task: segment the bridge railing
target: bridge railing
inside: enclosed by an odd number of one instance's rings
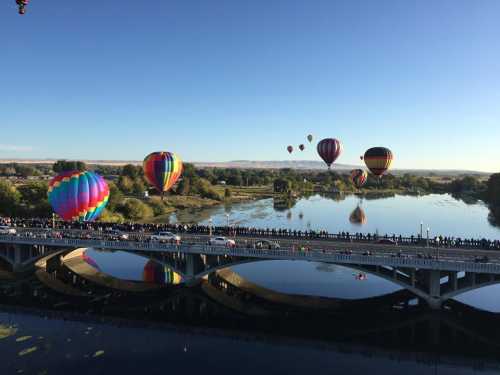
[[[99,240],[91,239],[85,240],[79,239],[25,238],[17,236],[0,236],[0,242],[4,243],[66,247],[92,247],[113,250],[155,252],[177,252],[187,254],[199,254],[267,259],[298,260],[304,260],[337,263],[385,266],[392,267],[402,267],[444,270],[465,270],[470,272],[493,273],[500,273],[500,261],[495,263],[476,263],[468,259],[462,259],[457,257],[434,259],[423,259],[415,257],[397,257],[392,251],[388,252],[380,251],[370,255],[364,255],[359,253],[345,254],[338,250],[329,251],[317,250],[301,251],[289,248],[273,249],[262,249],[212,246],[205,243],[182,244],[178,245],[158,242],[116,241]]]
[[[236,236],[240,238],[253,239],[262,238],[278,240],[313,241],[343,242],[364,243],[371,243],[378,240],[387,239],[393,240],[400,246],[412,246],[448,248],[453,249],[457,248],[472,249],[483,249],[500,250],[500,240],[453,238],[443,238],[442,240],[435,238],[428,238],[417,236],[386,235],[353,233],[331,233],[300,231],[290,231],[268,230],[261,229],[253,231],[245,231],[225,229],[215,231],[211,234],[216,235]],[[79,229],[66,229],[61,231],[66,234],[89,235],[92,237],[106,236],[106,231]],[[141,239],[146,238],[152,234],[141,230],[133,232],[122,232],[128,234],[131,239]],[[208,236],[208,231],[196,231],[188,230],[179,232],[183,235],[190,238],[197,236]],[[41,228],[21,228],[17,228],[21,232],[28,232],[39,233],[48,230]]]

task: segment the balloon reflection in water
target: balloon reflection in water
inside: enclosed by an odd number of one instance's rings
[[[86,263],[92,267],[99,271],[101,271],[100,267],[99,266],[95,260],[90,257],[87,253],[87,251],[84,251],[81,256],[85,263]]]
[[[359,206],[358,206],[354,209],[350,215],[349,220],[352,224],[361,225],[362,225],[366,224],[367,220],[367,218],[364,210]]]
[[[158,284],[163,284],[176,285],[180,284],[182,280],[181,276],[170,269],[170,268],[150,259],[144,267],[143,272],[143,281],[147,283]]]

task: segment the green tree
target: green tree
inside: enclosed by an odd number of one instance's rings
[[[12,216],[16,215],[19,210],[19,206],[21,199],[21,195],[14,185],[10,181],[4,180],[0,180],[0,213],[7,216]]]
[[[130,177],[126,176],[120,176],[117,184],[118,188],[125,194],[129,195],[133,193],[134,182],[133,181]]]
[[[132,187],[132,192],[133,194],[142,196],[144,193],[146,189],[144,184],[141,178],[138,177],[134,179]]]
[[[114,182],[108,182],[108,184],[110,192],[109,200],[107,205],[107,209],[112,212],[116,210],[118,206],[119,205],[123,202],[124,196],[120,189],[117,186]]]
[[[274,186],[274,192],[279,193],[286,193],[292,190],[292,184],[290,180],[283,178],[279,178],[274,181],[273,188]]]
[[[143,172],[142,171],[142,167],[133,165],[131,164],[127,164],[122,168],[121,175],[124,176],[130,177],[131,179],[135,179],[141,176],[142,176]]]
[[[21,196],[21,200],[24,204],[29,205],[36,205],[43,201],[47,201],[48,183],[40,181],[35,181],[37,182],[32,182],[22,185],[17,188]]]
[[[148,202],[149,206],[152,208],[154,216],[158,216],[163,215],[169,212],[168,208],[164,202],[160,198],[156,197],[151,197]]]
[[[177,193],[185,196],[190,194],[191,190],[191,179],[186,177],[184,177],[180,182],[177,189]]]
[[[500,173],[496,173],[491,175],[487,183],[487,198],[490,203],[496,206],[500,206]]]
[[[16,172],[17,174],[23,177],[28,177],[36,175],[36,169],[32,166],[30,165],[16,164],[16,168],[15,166]]]
[[[60,173],[66,171],[78,170],[79,171],[84,171],[88,168],[87,167],[85,163],[81,161],[76,161],[58,160],[57,162],[53,164],[53,171],[57,173]]]
[[[122,214],[126,219],[133,220],[142,220],[153,216],[153,210],[151,207],[139,200],[134,198],[130,198],[132,199],[128,199],[118,207],[118,212]]]
[[[123,223],[125,220],[123,216],[119,213],[110,211],[111,210],[105,209],[104,209],[99,219],[100,222],[119,223]]]

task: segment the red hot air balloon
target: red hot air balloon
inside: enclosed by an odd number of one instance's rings
[[[342,153],[343,149],[342,143],[338,139],[328,138],[319,142],[317,146],[317,150],[320,157],[324,160],[330,170],[331,166],[340,155]]]
[[[304,151],[305,147],[304,144],[300,144],[299,147],[300,151]]]
[[[368,175],[366,171],[361,169],[355,169],[351,171],[351,179],[352,183],[356,186],[357,189],[359,189],[366,183]]]
[[[293,151],[293,147],[292,146],[288,146],[287,149],[287,151],[291,154]]]

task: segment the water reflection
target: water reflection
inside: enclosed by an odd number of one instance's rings
[[[156,346],[175,345],[174,352],[189,353],[198,361],[207,353],[214,355],[212,344],[198,348],[198,338],[166,331],[163,323],[194,327],[198,333],[202,329],[206,341],[211,331],[220,338],[229,329],[231,337],[241,337],[246,344],[251,339],[257,346],[263,334],[268,345],[276,339],[282,351],[288,353],[289,347],[282,344],[285,337],[299,339],[302,350],[321,345],[325,359],[338,352],[366,353],[371,362],[380,357],[417,360],[472,368],[480,362],[484,369],[499,369],[500,316],[484,312],[463,304],[476,298],[479,305],[482,300],[494,301],[499,288],[486,289],[488,296],[465,296],[448,301],[442,312],[434,313],[424,305],[413,303],[416,297],[396,284],[371,274],[362,282],[357,269],[330,264],[283,261],[265,261],[238,265],[215,271],[188,285],[182,284],[173,269],[165,266],[173,259],[166,257],[165,262],[120,251],[113,252],[90,249],[80,249],[56,256],[61,262],[46,261],[44,272],[49,276],[36,279],[31,274],[11,283],[3,283],[0,292],[4,306],[33,307],[49,319],[28,319],[18,314],[8,317],[0,314],[0,356],[8,366],[15,362],[17,367],[36,373],[34,368],[22,367],[34,362],[56,374],[55,366],[65,354],[73,358],[119,358],[123,361],[151,352]],[[148,333],[149,339],[142,343],[139,329],[126,327],[143,322],[155,328]],[[61,323],[62,319],[87,319],[87,323]],[[233,342],[225,351],[238,346],[238,354],[243,349],[238,342]],[[16,362],[11,358],[32,358],[32,362]],[[30,337],[13,349],[9,351],[15,341]],[[131,283],[152,288],[122,287]],[[90,319],[101,319],[107,325],[97,324]],[[114,366],[112,373],[117,371],[117,363],[111,360]],[[120,325],[120,329],[115,331],[112,325]],[[239,374],[247,370],[240,368]]]
[[[359,205],[350,213],[349,220],[352,224],[362,225],[366,224],[367,220],[365,212]]]
[[[496,210],[491,213],[487,206],[480,201],[470,205],[447,194],[435,194],[423,196],[396,195],[392,194],[383,198],[371,195],[363,197],[363,211],[369,212],[370,218],[361,229],[358,223],[351,223],[349,219],[353,210],[359,203],[359,196],[352,195],[337,197],[316,194],[310,197],[290,200],[286,199],[268,199],[232,205],[230,216],[231,224],[264,228],[279,227],[301,230],[309,229],[324,230],[335,233],[340,231],[374,233],[378,230],[382,234],[400,234],[409,236],[418,234],[421,220],[431,231],[431,235],[455,236],[463,238],[481,238],[500,239],[500,228],[495,226]],[[207,225],[210,217],[215,225],[226,225],[225,207],[213,207],[208,209],[181,211],[172,216],[172,222],[201,223]],[[300,212],[306,220],[300,218]]]

